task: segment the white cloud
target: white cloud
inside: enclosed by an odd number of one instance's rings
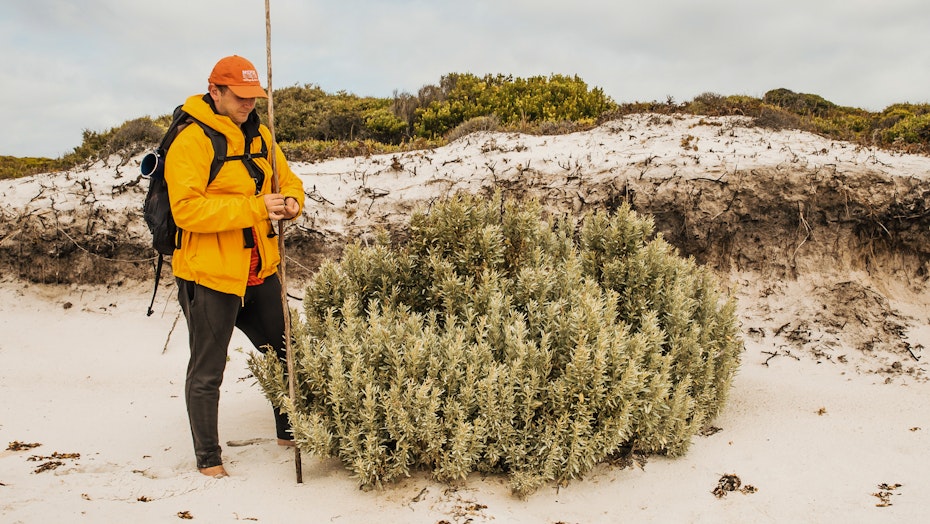
[[[787,0],[778,3],[729,0],[636,2],[612,0],[509,0],[464,2],[411,0],[324,2],[320,0],[271,0],[274,87],[309,84],[369,96],[390,96],[395,90],[413,92],[451,72],[527,75],[577,74],[591,86],[600,87],[617,101],[689,99],[705,91],[756,96],[778,87],[818,94],[838,104],[879,110],[894,102],[930,102],[930,51],[919,38],[930,25],[930,5],[916,0],[865,1]],[[79,145],[83,128],[102,131],[138,116],[166,114],[189,94],[203,91],[210,68],[222,55],[239,54],[250,58],[264,76],[266,64],[264,2],[253,0],[160,0],[156,2],[13,0],[0,4],[0,43],[6,52],[5,79],[0,86],[3,113],[14,132],[0,134],[0,154],[58,156]]]

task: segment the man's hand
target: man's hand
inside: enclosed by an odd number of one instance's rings
[[[264,202],[270,219],[275,221],[289,219],[296,217],[299,211],[299,204],[295,198],[291,197],[285,197],[283,194],[274,193],[264,195]]]

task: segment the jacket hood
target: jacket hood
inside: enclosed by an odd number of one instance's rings
[[[217,113],[212,99],[208,93],[201,95],[191,95],[183,104],[182,109],[196,119],[226,136],[229,145],[228,154],[232,155],[243,154],[246,143],[251,143],[252,139],[260,135],[260,119],[255,109],[250,112],[247,120],[241,127],[233,122],[230,118]]]

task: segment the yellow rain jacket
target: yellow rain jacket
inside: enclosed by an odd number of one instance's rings
[[[242,160],[232,160],[225,162],[214,180],[208,184],[210,166],[215,154],[211,141],[198,124],[192,124],[184,128],[175,139],[166,155],[165,174],[172,213],[177,226],[182,230],[180,248],[175,250],[172,259],[172,270],[175,276],[224,293],[244,296],[249,272],[251,249],[245,246],[243,228],[255,228],[261,263],[258,276],[264,278],[276,273],[280,260],[278,238],[269,238],[271,222],[262,196],[272,192],[272,167],[269,158],[260,157],[261,141],[257,136],[248,145],[256,163],[266,174],[258,195],[254,181]],[[227,140],[227,155],[242,155],[245,150],[245,133],[230,118],[216,114],[201,94],[187,98],[182,108],[190,115],[223,134]],[[275,147],[280,194],[295,198],[303,210],[304,194],[302,181],[291,171],[281,150]],[[267,126],[260,125],[259,130],[269,149],[273,146]]]

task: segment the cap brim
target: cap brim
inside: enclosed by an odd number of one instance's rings
[[[259,86],[235,86],[231,85],[227,87],[237,96],[241,98],[268,98],[267,94],[263,88]]]

